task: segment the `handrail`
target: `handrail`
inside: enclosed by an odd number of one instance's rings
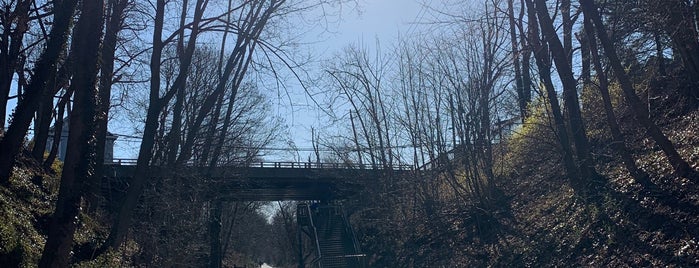
[[[315,226],[313,216],[313,212],[310,207],[310,205],[308,205],[304,207],[307,211],[310,223],[311,230],[313,231],[313,236],[315,244],[316,251],[317,257],[312,262],[312,263],[316,263],[322,260],[320,245],[318,238],[317,230]],[[322,262],[321,261],[318,268],[322,268]]]
[[[389,166],[364,164],[342,163],[328,163],[306,162],[239,162],[227,164],[221,167],[240,167],[263,168],[282,168],[305,169],[364,169],[409,171],[414,169],[414,166],[405,164]],[[116,165],[131,166],[136,165],[138,159],[115,158],[110,162],[106,162],[107,165]]]
[[[366,258],[366,254],[362,254],[359,242],[348,218],[345,211],[343,206],[339,205],[340,213],[346,230],[351,237],[352,242],[354,250],[354,254],[342,256],[348,258],[356,258],[360,262],[359,266],[364,267],[366,266],[362,258]]]

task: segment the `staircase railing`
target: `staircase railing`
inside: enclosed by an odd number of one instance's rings
[[[340,206],[341,211],[340,212],[342,219],[344,225],[347,233],[351,238],[352,245],[354,249],[354,254],[345,256],[349,258],[356,258],[358,263],[359,267],[367,267],[365,262],[366,258],[366,254],[361,253],[360,245],[356,235],[345,212],[343,207]]]
[[[309,224],[310,228],[312,231],[313,237],[313,241],[315,245],[316,251],[316,258],[315,258],[310,262],[313,264],[317,264],[319,268],[323,268],[322,262],[319,262],[322,258],[319,240],[318,239],[318,235],[317,230],[315,226],[312,210],[311,210],[310,206],[304,206],[307,211],[310,223]]]

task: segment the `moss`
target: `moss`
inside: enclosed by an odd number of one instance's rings
[[[6,217],[3,217],[7,220],[0,221],[0,263],[13,267],[19,266],[22,260],[23,251],[21,246],[19,237],[12,223],[12,216],[3,209],[2,214]]]
[[[45,172],[33,161],[20,156],[20,162],[14,170],[10,180],[11,184],[9,187],[0,187],[0,235],[0,263],[5,267],[35,267],[41,255],[45,241],[43,230],[46,220],[52,211],[55,198],[55,192],[48,191],[43,187],[42,182],[48,180],[57,180],[52,175]]]

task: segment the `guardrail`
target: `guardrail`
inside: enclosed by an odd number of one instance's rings
[[[321,169],[373,169],[382,170],[386,169],[391,170],[413,170],[415,166],[409,165],[397,165],[389,166],[365,164],[337,163],[327,163],[305,162],[242,162],[238,163],[232,163],[221,167],[240,167],[263,168],[276,168]],[[108,162],[105,164],[114,165],[121,165],[132,166],[137,164],[137,159],[113,159],[112,162]]]

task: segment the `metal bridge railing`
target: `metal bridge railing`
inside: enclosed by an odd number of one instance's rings
[[[365,169],[388,170],[414,170],[414,165],[404,165],[406,164],[389,166],[379,165],[363,164],[341,163],[328,163],[306,162],[242,162],[238,163],[232,163],[221,167],[241,167],[264,168],[276,168],[321,169]],[[110,162],[104,163],[110,165],[120,165],[131,166],[136,165],[138,159],[129,159],[117,158]]]

